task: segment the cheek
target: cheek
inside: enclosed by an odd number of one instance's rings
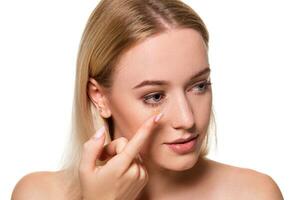
[[[141,116],[142,114],[138,112],[139,108],[136,108],[135,104],[125,95],[117,95],[119,96],[114,96],[114,98],[110,99],[110,102],[109,102],[113,120],[114,126],[114,132],[115,138],[122,137],[126,137],[129,141],[133,136],[138,128],[137,126],[140,122],[142,117]]]
[[[161,147],[164,145],[160,144],[164,142],[165,138],[163,136],[163,131],[164,133],[163,126],[158,126],[153,129],[151,134],[150,136],[145,143],[144,143],[140,152],[145,158],[149,159],[159,156],[156,154],[161,153]]]
[[[131,105],[128,111],[126,116],[122,116],[125,118],[124,121],[127,121],[128,127],[130,131],[126,136],[129,136],[126,138],[132,138],[145,122],[147,120],[154,115],[159,114],[161,111],[161,109],[157,108],[147,107],[136,99],[132,99],[128,104],[129,105]],[[146,143],[150,143],[153,142],[152,135],[151,137],[151,141],[146,141]],[[154,130],[153,130],[154,132],[156,131]],[[153,133],[154,135],[156,134],[154,133]],[[144,145],[147,146],[149,145]]]
[[[204,117],[211,114],[210,113],[212,108],[212,96],[210,91],[208,91],[205,95],[195,96],[191,99],[191,103],[193,108],[194,113],[196,116],[201,115],[203,117]]]
[[[119,137],[125,137],[129,140],[130,140],[135,136],[137,132],[148,118],[152,116],[150,112],[148,113],[138,112],[139,109],[135,109],[132,105],[131,108],[128,113],[120,110],[119,110],[115,116],[115,121],[114,125],[116,128],[116,132]],[[154,140],[152,136],[151,135],[149,141],[146,141],[144,146],[146,150],[149,142],[151,144]],[[150,134],[156,135],[155,134],[155,129],[153,133]]]
[[[202,120],[208,121],[210,118],[212,108],[212,104],[211,99],[208,98],[204,100],[202,104],[198,107],[199,111],[197,112],[199,116],[200,117],[204,119]]]
[[[197,127],[201,130],[206,130],[206,129],[209,124],[211,116],[212,106],[212,99],[210,93],[206,94],[208,95],[193,98],[193,100],[191,101],[193,112],[195,123]]]

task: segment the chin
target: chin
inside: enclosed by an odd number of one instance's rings
[[[159,164],[160,166],[166,169],[174,171],[184,171],[193,168],[199,159],[199,155],[196,155],[194,152],[193,154],[189,154],[175,157],[176,158],[163,159]]]
[[[196,165],[200,158],[200,151],[199,144],[198,144],[195,150],[188,153],[182,154],[177,154],[164,147],[160,149],[158,148],[153,148],[151,152],[143,151],[142,156],[145,162],[151,166],[151,165],[165,170],[176,171],[184,171],[188,170],[192,168]],[[156,151],[159,149],[161,151]]]

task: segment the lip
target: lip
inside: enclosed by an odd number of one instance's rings
[[[198,133],[197,135],[188,137],[189,138],[180,138],[168,143],[163,143],[166,144],[178,144],[185,143],[194,139],[198,137],[199,135]]]
[[[195,136],[197,137],[190,138],[190,140],[182,143],[176,143],[166,144],[169,149],[176,153],[178,155],[184,155],[195,151],[197,146],[197,139],[199,135]]]

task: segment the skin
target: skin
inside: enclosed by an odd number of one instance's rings
[[[138,128],[153,112],[154,109],[158,109],[164,112],[164,117],[161,122],[161,126],[157,128],[155,133],[146,143],[140,153],[147,168],[149,175],[149,182],[145,189],[144,193],[155,194],[161,193],[161,191],[172,191],[177,190],[179,180],[193,171],[183,171],[192,168],[199,159],[201,141],[206,133],[209,122],[212,102],[212,95],[211,88],[208,86],[206,91],[202,92],[203,85],[197,85],[209,78],[209,72],[191,82],[190,79],[193,75],[209,67],[207,51],[205,44],[201,36],[196,31],[188,29],[182,29],[180,30],[171,30],[158,36],[150,38],[126,52],[122,57],[118,65],[111,94],[107,95],[106,105],[100,104],[109,108],[111,114],[116,122],[115,131],[116,138],[124,136],[130,140]],[[179,155],[173,152],[163,143],[172,141],[178,138],[185,137],[199,133],[200,137],[197,141],[197,150],[191,153],[183,155]],[[170,81],[169,85],[159,86],[147,86],[136,89],[131,89],[144,80],[161,80]],[[161,95],[146,101],[150,103],[161,102],[158,106],[154,107],[144,104],[142,98],[143,96],[156,93],[164,90],[165,97]],[[102,101],[94,97],[99,97],[95,90],[91,94],[96,104]],[[154,187],[159,183],[159,188]]]
[[[156,112],[162,111],[164,115],[149,137],[143,141],[138,153],[141,158],[149,176],[149,180],[141,192],[139,198],[144,200],[151,199],[209,199],[250,199],[279,200],[283,198],[277,184],[267,175],[248,169],[240,168],[224,164],[207,159],[199,159],[199,149],[208,127],[212,103],[212,92],[209,86],[204,91],[199,83],[209,79],[209,72],[198,78],[193,82],[189,79],[196,73],[209,67],[207,49],[200,34],[192,29],[171,29],[169,31],[147,39],[136,45],[125,53],[117,64],[117,70],[113,78],[114,82],[111,93],[106,92],[95,80],[90,79],[88,93],[95,106],[102,108],[101,117],[113,117],[115,124],[114,131],[116,139],[125,137],[130,141],[134,138],[136,132],[148,118]],[[29,191],[36,190],[35,197],[48,196],[54,195],[58,199],[68,199],[63,195],[67,192],[60,185],[64,185],[64,180],[68,180],[63,170],[56,172],[42,172],[30,174],[22,178],[18,183],[13,193],[13,199],[25,199],[29,197],[34,200]],[[194,135],[199,134],[196,150],[188,154],[180,155],[173,152],[163,143],[172,141],[178,138]],[[131,89],[145,79],[150,80],[162,80],[169,81],[169,85],[148,86],[137,89]],[[153,97],[147,100],[148,103],[154,103],[161,102],[158,106],[152,107],[143,103],[143,96],[160,92],[163,96]],[[112,153],[106,148],[107,154],[116,154],[115,147],[110,146]],[[50,188],[48,183],[52,183]]]
[[[114,83],[111,95],[106,95],[108,99],[106,109],[109,108],[115,122],[115,138],[124,137],[130,140],[134,134],[144,121],[151,116],[156,109],[164,112],[164,118],[162,119],[161,126],[157,128],[153,137],[149,139],[141,152],[142,158],[153,167],[154,172],[161,170],[163,174],[173,171],[181,171],[191,168],[197,161],[200,153],[199,148],[201,144],[198,139],[198,150],[192,153],[179,156],[173,152],[163,143],[172,141],[179,138],[188,136],[198,134],[203,138],[206,133],[210,116],[212,100],[212,94],[209,86],[205,92],[201,92],[204,85],[196,85],[208,79],[209,73],[199,77],[193,82],[190,81],[190,77],[209,66],[207,56],[207,52],[201,37],[197,32],[186,29],[178,31],[172,31],[149,39],[126,52],[118,64],[117,71],[114,78]],[[165,86],[147,86],[136,89],[131,89],[145,79],[150,80],[165,80],[171,83]],[[158,106],[154,107],[144,104],[142,98],[144,96],[154,94],[159,92],[162,93],[146,101],[149,103],[153,103],[161,102]],[[90,93],[94,101],[99,105],[102,100],[98,99],[99,95],[95,91]]]

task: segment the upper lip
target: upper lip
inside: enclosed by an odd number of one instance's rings
[[[165,143],[166,144],[182,143],[187,142],[196,138],[196,136],[197,138],[199,134],[195,135],[194,135],[187,138],[180,138],[175,140],[171,142]]]

